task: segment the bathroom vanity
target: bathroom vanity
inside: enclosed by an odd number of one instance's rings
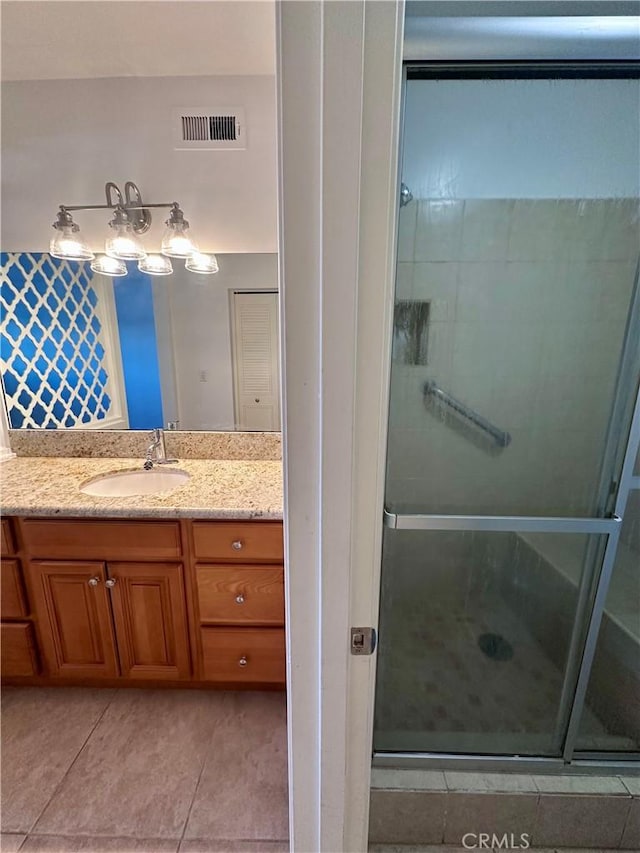
[[[4,683],[199,686],[281,688],[285,683],[284,582],[280,463],[259,461],[186,460],[181,466],[192,474],[188,486],[158,495],[105,499],[83,495],[79,488],[88,475],[132,467],[120,459],[18,459],[3,464],[4,501],[11,514],[2,518],[2,675]],[[46,468],[47,476],[38,480],[35,472]]]

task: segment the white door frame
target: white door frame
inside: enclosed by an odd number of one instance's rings
[[[280,280],[284,458],[290,828],[291,847],[296,853],[366,851],[372,735],[375,658],[349,656],[350,625],[377,625],[395,240],[403,14],[403,0],[278,0],[277,7],[278,72]]]

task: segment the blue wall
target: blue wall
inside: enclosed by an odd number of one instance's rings
[[[128,276],[113,278],[114,288],[130,429],[150,429],[163,426],[163,414],[155,328],[151,277],[139,271],[135,263],[128,263]]]

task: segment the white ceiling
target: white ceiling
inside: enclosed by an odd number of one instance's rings
[[[275,21],[274,0],[1,0],[2,54],[2,80],[17,80],[95,78],[134,76],[273,75],[275,71]]]

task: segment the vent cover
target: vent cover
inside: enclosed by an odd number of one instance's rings
[[[201,108],[183,108],[175,110],[173,118],[174,134],[174,146],[176,150],[205,150],[242,149],[246,148],[246,134],[243,108]]]

